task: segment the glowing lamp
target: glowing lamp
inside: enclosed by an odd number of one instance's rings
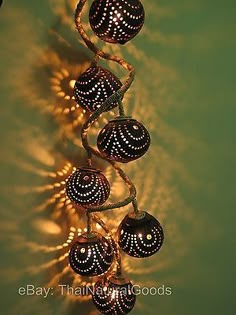
[[[113,94],[118,90],[119,90],[122,85],[119,79],[108,70],[102,67],[95,65],[91,65],[85,72],[80,75],[75,84],[74,89],[74,93],[75,101],[84,109],[93,112],[97,110],[103,103],[107,98]],[[107,112],[118,105],[117,100],[111,104],[107,110]]]
[[[72,269],[78,274],[85,276],[95,276],[100,275],[104,273],[108,270],[112,263],[113,259],[113,249],[109,240],[108,240],[100,234],[93,232],[89,236],[87,233],[80,235],[72,246],[69,253],[69,263]]]
[[[98,310],[103,314],[111,315],[118,314],[128,314],[132,310],[134,306],[136,301],[136,297],[132,283],[128,279],[118,278],[114,276],[105,281],[104,280],[100,280],[95,284],[94,291],[92,298],[95,305]]]
[[[82,207],[95,206],[101,205],[108,199],[110,192],[110,186],[108,181],[101,171],[93,168],[79,168],[71,174],[68,179],[66,185],[66,193],[68,197],[71,201],[77,205],[84,206]]]
[[[110,121],[108,123],[100,132],[97,139],[97,146],[99,150],[105,158],[119,162],[126,163],[137,159],[144,155],[147,151],[150,145],[150,136],[147,130],[141,123],[134,119],[127,117],[122,118],[118,118]]]
[[[164,239],[164,233],[162,228],[159,222],[151,215],[146,212],[141,212],[138,216],[133,212],[125,216],[118,229],[118,235],[119,245],[122,250],[130,256],[138,258],[142,258],[151,256],[161,249]]]
[[[94,0],[91,6],[89,13],[89,19],[91,27],[96,35],[104,41],[111,43],[117,43],[124,44],[130,40],[137,35],[140,31],[144,23],[145,15],[143,6],[139,0]]]

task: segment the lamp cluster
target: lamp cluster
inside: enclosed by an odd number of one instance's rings
[[[92,151],[88,144],[83,144],[88,154],[88,166],[77,168],[66,180],[66,194],[74,205],[82,207],[86,210],[88,218],[88,227],[87,232],[79,236],[71,246],[69,254],[69,263],[74,272],[82,276],[95,276],[104,275],[95,283],[94,292],[92,298],[95,305],[102,314],[128,314],[134,307],[136,298],[132,283],[128,279],[124,278],[121,272],[120,249],[130,256],[137,258],[145,258],[151,256],[160,250],[164,239],[164,232],[159,222],[151,214],[139,210],[137,205],[136,196],[132,196],[126,204],[133,202],[134,211],[126,215],[120,224],[117,231],[117,239],[102,236],[91,228],[91,212],[98,212],[116,208],[113,204],[110,208],[104,203],[109,199],[110,185],[104,174],[99,170],[92,167],[91,159]],[[74,87],[75,101],[84,109],[90,113],[94,120],[103,112],[118,107],[120,115],[106,124],[99,133],[97,137],[97,152],[102,159],[112,162],[127,163],[139,159],[148,151],[150,144],[150,136],[148,131],[141,122],[125,115],[122,100],[124,93],[121,93],[123,86],[121,82],[112,72],[96,64],[102,52],[99,50],[95,52],[95,59],[87,70],[79,76]],[[107,42],[124,44],[136,36],[143,26],[145,13],[140,0],[94,0],[89,11],[89,19],[92,30],[101,39]],[[81,12],[86,0],[80,0],[75,13],[75,21],[77,28],[88,47],[94,51],[95,47],[89,40],[81,24]],[[88,126],[82,133],[82,138],[87,136]],[[113,272],[115,259],[118,266],[116,273]],[[105,53],[102,58],[109,59]],[[92,119],[87,126],[92,125]],[[114,57],[109,60],[116,61]],[[112,100],[106,104],[108,99]]]

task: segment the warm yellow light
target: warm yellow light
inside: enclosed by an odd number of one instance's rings
[[[96,227],[96,229],[100,230],[101,228],[101,227],[97,222]]]
[[[43,233],[48,234],[56,235],[61,233],[61,229],[59,225],[54,222],[50,220],[40,219],[36,220],[35,220],[33,224],[36,229]]]
[[[111,298],[114,299],[115,299],[116,295],[116,291],[115,289],[112,293],[112,294]]]
[[[76,80],[70,80],[69,85],[72,89],[73,89],[76,82]]]

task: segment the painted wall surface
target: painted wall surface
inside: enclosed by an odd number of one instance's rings
[[[164,248],[155,257],[142,261],[124,257],[124,270],[133,282],[146,287],[161,288],[158,295],[139,296],[136,307],[131,314],[194,315],[206,315],[235,314],[234,292],[235,288],[235,162],[236,158],[233,137],[235,133],[235,34],[235,1],[184,0],[180,1],[143,0],[146,11],[146,23],[142,33],[129,44],[116,47],[106,46],[106,50],[123,56],[136,67],[136,81],[125,100],[125,107],[128,114],[142,121],[150,131],[152,138],[152,147],[144,158],[123,167],[137,185],[140,207],[158,217],[167,233]],[[1,262],[0,274],[1,282],[1,315],[54,314],[96,314],[91,302],[79,296],[58,294],[58,290],[53,291],[45,298],[41,296],[24,296],[19,294],[19,288],[29,285],[57,287],[63,284],[81,285],[81,280],[68,271],[65,255],[67,248],[59,245],[66,243],[72,225],[84,227],[85,223],[83,217],[76,218],[72,210],[64,205],[60,192],[63,187],[63,166],[83,164],[85,155],[81,147],[78,130],[85,118],[80,110],[71,112],[71,83],[89,64],[91,54],[82,46],[73,24],[73,8],[76,1],[51,0],[31,1],[5,0],[0,10],[0,98],[1,102],[0,129],[1,148],[0,159],[0,182],[1,218],[0,222]],[[96,162],[106,173],[113,185],[112,199],[121,199],[127,192],[114,173],[104,163]],[[115,228],[129,208],[107,214],[107,222]],[[126,73],[110,63],[111,70],[124,79]],[[91,133],[91,141],[104,122],[101,118]],[[163,294],[163,288],[171,287],[172,295]],[[85,16],[86,30],[90,29]]]

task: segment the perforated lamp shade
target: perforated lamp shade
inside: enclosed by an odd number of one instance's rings
[[[132,283],[126,279],[120,279],[113,277],[105,281],[100,280],[95,284],[94,291],[92,298],[94,303],[96,307],[102,314],[113,315],[119,315],[128,314],[132,310],[134,306],[136,301],[136,297]]]
[[[136,218],[136,215],[133,213],[128,214],[123,220],[120,225],[118,229],[118,235],[119,245],[122,250],[130,256],[138,258],[142,258],[151,256],[161,249],[164,239],[164,233],[162,228],[159,222],[151,215],[146,212],[141,212],[139,218]]]
[[[97,110],[103,103],[106,99],[117,91],[122,85],[119,79],[108,70],[104,68],[97,65],[91,65],[85,72],[80,75],[75,84],[74,89],[74,93],[75,101],[84,109],[93,112]],[[107,112],[118,105],[117,100],[108,107]]]
[[[110,186],[108,181],[101,171],[93,168],[79,168],[71,174],[68,179],[66,185],[66,193],[69,198],[72,202],[76,204],[84,207],[101,205],[108,199],[110,192]]]
[[[142,27],[144,23],[145,15],[144,8],[139,0],[95,0],[92,4],[90,9],[89,16],[90,25],[94,32],[98,37],[104,41],[111,43],[117,43],[124,44],[130,40],[138,34]]]
[[[104,273],[108,270],[112,263],[113,259],[113,249],[111,245],[110,241],[105,238],[100,234],[93,232],[93,236],[88,236],[86,233],[78,237],[72,246],[69,253],[69,262],[72,269],[78,274],[85,276],[95,276],[100,275]]]
[[[150,136],[147,130],[141,123],[134,119],[127,117],[122,118],[118,118],[110,121],[108,123],[100,132],[97,139],[97,146],[99,150],[105,158],[115,161],[125,163],[138,159],[146,153],[150,145]]]

